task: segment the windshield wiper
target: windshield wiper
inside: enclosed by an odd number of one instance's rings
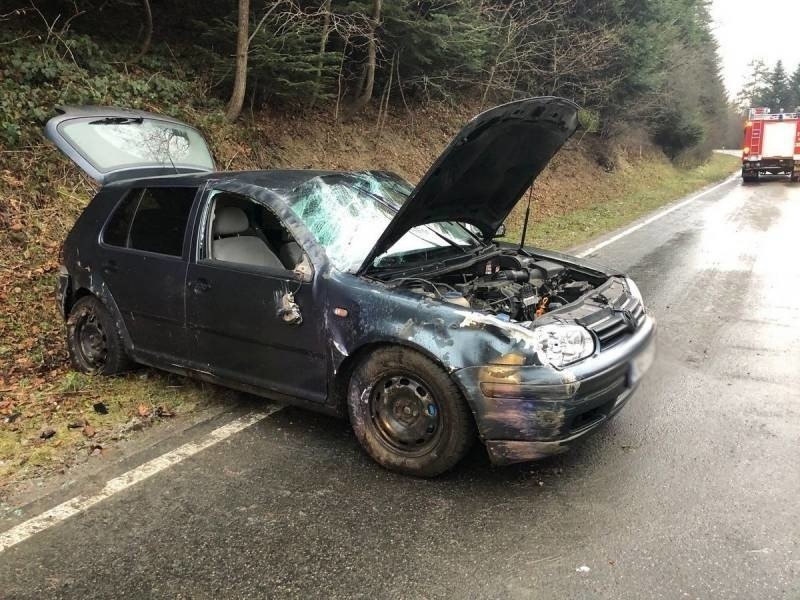
[[[143,123],[143,117],[123,117],[108,117],[89,122],[90,125],[118,124],[128,124],[132,123],[139,124]]]

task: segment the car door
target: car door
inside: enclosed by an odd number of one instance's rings
[[[172,363],[180,363],[186,360],[185,297],[185,279],[188,257],[189,236],[187,227],[197,193],[197,187],[166,186],[162,187],[136,187],[129,189],[123,194],[103,229],[97,253],[96,267],[119,309],[132,342],[137,358],[157,364],[166,360]]]
[[[189,340],[195,364],[213,375],[297,398],[320,402],[325,401],[327,364],[322,337],[321,308],[316,300],[312,271],[303,252],[297,259],[305,265],[303,269],[291,270],[297,265],[285,264],[290,249],[299,250],[288,230],[268,207],[244,194],[212,189],[205,193],[196,233],[196,248],[187,270],[187,320]]]

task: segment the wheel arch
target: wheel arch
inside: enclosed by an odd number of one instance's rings
[[[79,286],[70,292],[65,303],[65,318],[68,318],[70,313],[77,302],[81,299],[89,296],[94,297],[100,301],[110,313],[121,337],[126,351],[130,354],[133,350],[133,343],[121,314],[117,305],[109,290],[105,285],[101,285],[98,289],[93,289],[93,287]]]
[[[446,366],[440,358],[424,347],[406,340],[388,339],[368,341],[359,346],[341,361],[335,373],[333,384],[333,396],[335,409],[344,416],[348,415],[347,404],[347,389],[354,369],[371,353],[382,348],[399,347],[414,351],[424,356],[442,369],[453,382],[466,400],[461,383],[458,379],[452,376],[453,369]]]
[[[86,287],[80,287],[68,294],[66,299],[64,308],[65,318],[67,318],[75,305],[81,298],[88,296],[98,296]]]

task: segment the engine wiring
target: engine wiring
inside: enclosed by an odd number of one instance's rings
[[[460,293],[455,287],[443,282],[435,283],[426,279],[418,277],[404,277],[391,280],[387,283],[392,284],[396,284],[398,287],[402,285],[406,282],[416,282],[425,284],[431,287],[433,291],[440,299],[445,299],[439,288],[439,286],[443,287],[455,293]]]
[[[526,322],[535,320],[574,301],[595,287],[596,283],[582,273],[568,270],[554,262],[526,260],[514,265],[507,262],[504,268],[490,270],[488,265],[478,264],[472,273],[461,272],[448,274],[452,283],[415,276],[393,278],[386,283],[394,287],[403,286],[410,291],[422,294],[448,303],[461,305],[482,313],[500,316],[516,322]]]

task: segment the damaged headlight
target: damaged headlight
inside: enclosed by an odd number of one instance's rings
[[[534,347],[541,360],[559,368],[566,366],[592,355],[595,350],[594,340],[589,331],[579,325],[549,324],[533,328],[532,332]]]
[[[644,305],[643,297],[638,287],[634,281],[630,278],[626,278],[625,281],[629,292],[640,304]]]

